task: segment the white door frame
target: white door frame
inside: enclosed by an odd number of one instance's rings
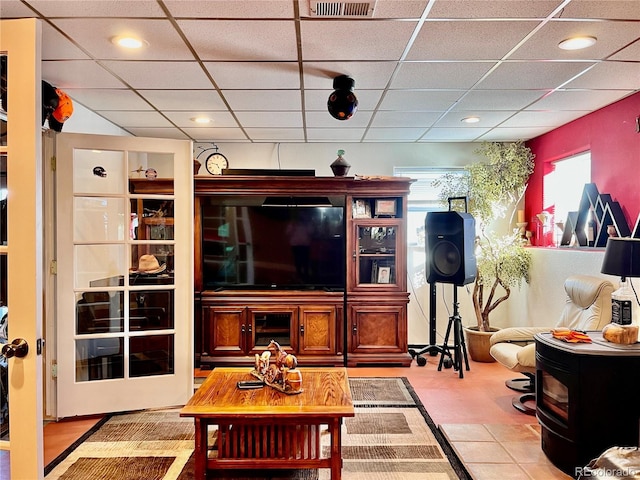
[[[36,344],[42,337],[43,297],[43,237],[41,135],[41,22],[35,19],[0,20],[0,50],[8,54],[8,96],[7,147],[0,147],[1,151],[7,154],[8,208],[7,216],[8,238],[7,246],[0,246],[0,253],[6,257],[8,268],[9,339],[22,338],[28,341],[29,353],[23,358],[9,358],[9,406],[10,441],[0,446],[10,451],[11,479],[43,479],[43,379],[42,356],[37,351]]]

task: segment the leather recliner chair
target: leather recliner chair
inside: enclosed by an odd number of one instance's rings
[[[490,341],[490,354],[501,364],[512,371],[522,373],[526,377],[505,381],[508,388],[524,393],[513,398],[512,403],[515,408],[527,414],[535,414],[535,410],[525,403],[535,399],[534,388],[536,367],[534,334],[542,332],[549,332],[552,328],[565,327],[575,330],[601,330],[607,324],[611,322],[611,295],[614,288],[611,282],[602,278],[584,275],[573,275],[566,279],[564,286],[567,296],[565,305],[559,320],[555,326],[543,327],[512,327],[502,329],[492,335]]]

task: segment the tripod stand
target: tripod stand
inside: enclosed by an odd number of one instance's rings
[[[427,352],[431,357],[443,352],[442,347],[436,344],[436,283],[430,283],[430,295],[429,306],[430,310],[429,327],[429,344],[418,351],[409,348],[409,352],[412,358],[416,358],[417,365],[422,366],[426,365],[427,359],[421,356]]]
[[[437,371],[441,371],[443,365],[452,364],[455,370],[458,370],[460,379],[464,377],[462,366],[462,357],[464,359],[466,370],[470,371],[467,354],[466,345],[462,328],[462,320],[459,314],[458,310],[457,285],[453,285],[453,314],[449,317],[449,321],[441,350],[442,352]],[[453,342],[452,347],[448,344],[449,336],[453,328]],[[453,348],[453,353],[450,351]]]

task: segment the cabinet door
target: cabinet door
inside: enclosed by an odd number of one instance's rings
[[[246,308],[238,306],[223,307],[203,306],[203,343],[204,351],[210,355],[244,355],[247,341],[248,331],[246,323]]]
[[[262,353],[273,339],[275,341],[286,350],[296,352],[298,347],[297,336],[296,334],[298,317],[297,319],[298,308],[294,306],[282,306],[275,305],[264,307],[248,307],[248,339],[247,350],[249,354]]]
[[[406,308],[402,305],[372,306],[363,304],[352,305],[350,318],[351,322],[349,353],[365,353],[369,354],[384,353],[407,353]]]
[[[405,278],[404,249],[402,230],[402,222],[397,219],[366,219],[354,221],[354,241],[352,257],[354,261],[350,279],[352,290],[367,291],[373,290],[396,291],[404,289],[406,282]]]
[[[305,305],[299,307],[299,346],[298,353],[303,354],[336,354],[336,308],[331,305]]]

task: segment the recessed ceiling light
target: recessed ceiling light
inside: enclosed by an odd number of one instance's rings
[[[198,117],[194,117],[190,119],[192,121],[199,124],[206,124],[211,122],[212,120],[209,118],[204,116],[200,116]]]
[[[148,44],[147,42],[139,38],[130,36],[120,36],[112,38],[112,43],[121,47],[131,49],[139,49]]]
[[[476,123],[480,122],[480,118],[476,116],[468,116],[470,117],[466,117],[461,120],[462,122],[470,124],[472,123]]]
[[[587,48],[595,44],[598,38],[591,36],[578,36],[576,37],[572,37],[564,40],[559,43],[558,47],[564,50],[577,50]]]

